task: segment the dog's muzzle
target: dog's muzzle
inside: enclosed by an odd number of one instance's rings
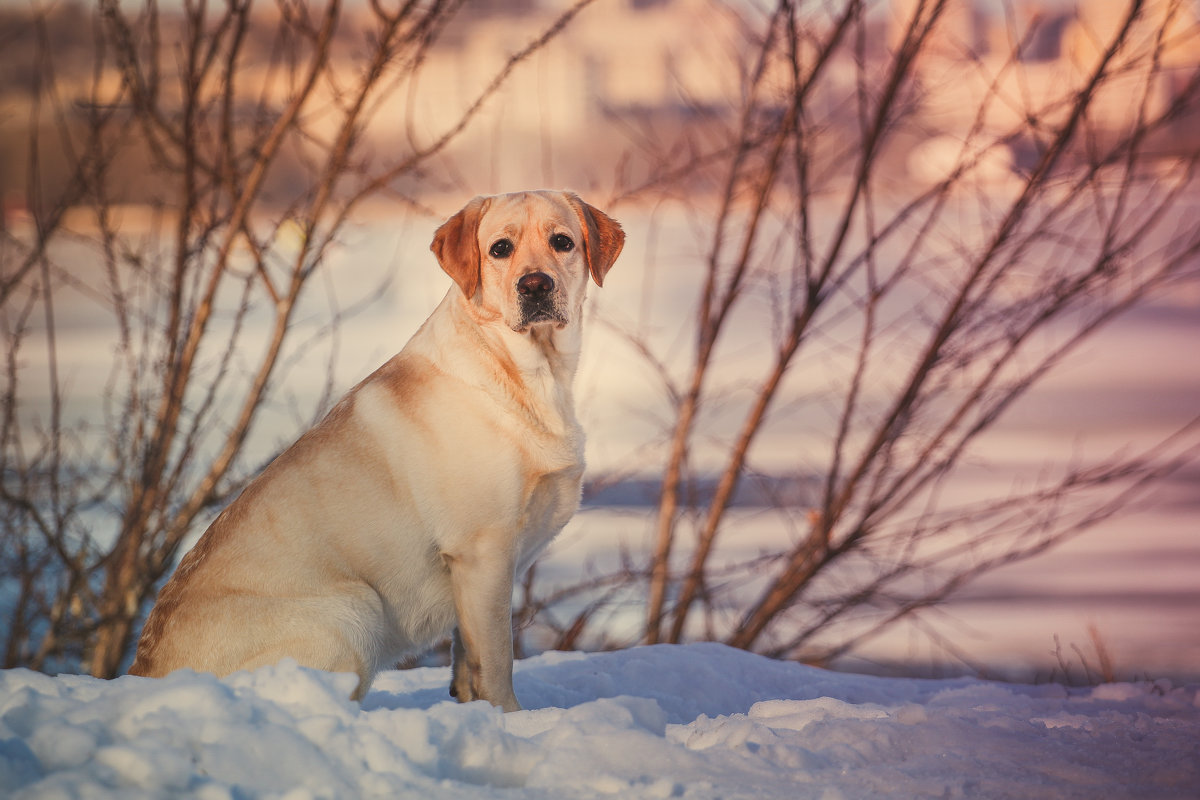
[[[559,296],[554,280],[548,274],[541,272],[533,272],[523,276],[518,280],[516,288],[520,315],[519,329],[526,329],[530,326],[540,323],[566,324],[567,320],[560,307]]]

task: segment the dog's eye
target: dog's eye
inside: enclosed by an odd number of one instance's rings
[[[568,252],[574,248],[574,242],[570,237],[561,233],[556,233],[551,236],[549,241],[553,249],[560,252]]]
[[[513,251],[513,243],[508,239],[501,239],[493,243],[489,250],[491,256],[498,259],[504,259],[509,257]]]

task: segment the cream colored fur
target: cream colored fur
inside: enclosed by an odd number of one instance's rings
[[[567,192],[531,192],[476,199],[437,230],[432,249],[456,284],[403,350],[346,395],[322,421],[270,464],[212,524],[163,589],[145,626],[131,673],[159,676],[184,667],[221,675],[293,658],[310,667],[358,674],[357,698],[364,696],[376,672],[454,632],[452,692],[461,701],[484,699],[507,710],[520,708],[512,688],[511,597],[513,582],[578,509],[585,439],[574,414],[572,383],[580,348],[580,321],[589,274],[600,284],[625,240],[619,224]],[[552,318],[533,320],[517,289],[523,276],[540,271],[555,284],[544,304]],[[491,253],[500,238],[511,242],[512,253],[500,258]]]

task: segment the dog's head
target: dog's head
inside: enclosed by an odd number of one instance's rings
[[[599,286],[623,247],[624,237],[620,224],[570,192],[537,191],[476,198],[437,229],[431,248],[441,265],[484,319],[500,319],[512,330],[523,333],[540,324],[563,328],[578,318],[589,274]]]

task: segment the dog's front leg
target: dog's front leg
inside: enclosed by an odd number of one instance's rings
[[[451,693],[461,702],[483,699],[507,711],[520,710],[512,685],[513,648],[511,624],[511,598],[515,560],[510,548],[487,544],[482,535],[468,551],[443,555],[449,567],[458,625],[454,632],[452,644],[453,659]]]

